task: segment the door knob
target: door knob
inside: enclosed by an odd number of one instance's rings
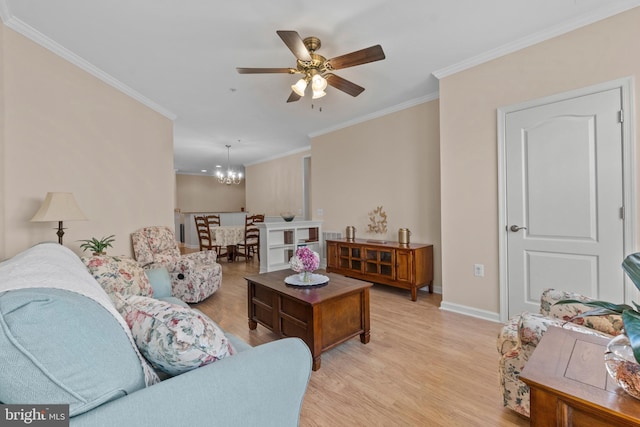
[[[522,227],[515,225],[513,225],[508,229],[513,232],[517,232],[522,229],[526,230],[528,228],[526,227]]]

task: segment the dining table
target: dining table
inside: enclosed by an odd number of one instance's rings
[[[236,225],[232,226],[209,226],[214,246],[226,247],[227,251],[227,258],[229,262],[233,262],[237,252],[237,245],[244,242],[245,228],[244,226],[239,226]]]

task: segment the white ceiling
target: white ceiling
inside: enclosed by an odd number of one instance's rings
[[[6,25],[40,43],[173,119],[175,166],[179,173],[211,173],[216,164],[227,165],[226,144],[231,144],[231,164],[247,165],[309,147],[310,137],[438,97],[438,78],[640,5],[638,0],[322,0],[249,0],[241,1],[167,0],[0,0],[0,16]],[[237,74],[235,67],[295,67],[295,57],[276,34],[276,30],[296,30],[303,38],[312,35],[321,38],[322,46],[318,53],[329,58],[381,43],[387,59],[341,70],[335,73],[367,89],[356,98],[329,87],[324,98],[312,101],[308,95],[296,103],[286,103],[292,84],[300,77],[284,74]]]

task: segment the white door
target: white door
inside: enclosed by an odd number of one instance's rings
[[[621,265],[624,253],[623,190],[623,157],[622,128],[620,116],[622,100],[621,88],[617,88],[509,113],[505,117],[506,204],[508,304],[509,315],[525,311],[538,312],[541,292],[548,287],[571,291],[603,300],[620,303],[624,301],[624,277]]]

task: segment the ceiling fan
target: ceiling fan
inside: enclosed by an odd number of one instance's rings
[[[377,45],[329,59],[315,53],[322,46],[319,38],[313,36],[302,39],[296,31],[287,31],[279,30],[277,33],[297,59],[295,68],[236,68],[239,74],[278,73],[301,74],[302,78],[292,85],[292,91],[286,102],[294,102],[299,100],[304,94],[306,87],[311,83],[314,100],[327,94],[324,91],[328,85],[340,90],[354,97],[363,92],[364,88],[332,73],[332,71],[385,59],[385,55],[381,46]]]

